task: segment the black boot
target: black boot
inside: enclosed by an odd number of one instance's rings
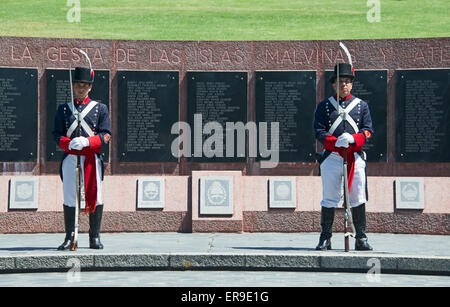
[[[369,251],[374,249],[368,244],[368,239],[365,232],[366,230],[366,223],[365,204],[361,205],[353,208],[351,208],[354,226],[355,226],[356,235],[355,238],[356,239],[355,244],[355,250],[365,251]]]
[[[74,231],[75,219],[75,207],[71,207],[64,205],[63,204],[64,215],[65,231],[66,235],[64,241],[57,249],[58,250],[65,250],[70,248],[72,232]]]
[[[89,214],[89,222],[90,226],[89,233],[89,247],[92,249],[103,249],[104,247],[100,240],[100,232],[101,224],[103,209],[103,205],[97,205],[95,210],[94,212]]]
[[[319,242],[316,248],[316,250],[331,250],[331,243],[332,229],[334,218],[335,212],[335,208],[330,208],[322,207],[321,212],[321,221],[322,233],[321,231]]]

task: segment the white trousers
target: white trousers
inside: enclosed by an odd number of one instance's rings
[[[343,207],[343,158],[337,153],[333,152],[320,164],[323,192],[323,198],[321,202],[321,206],[329,208]],[[351,207],[356,207],[367,202],[365,168],[366,164],[359,154],[355,153],[355,170],[351,188],[349,192],[349,201]]]
[[[64,205],[71,207],[75,207],[77,203],[77,182],[76,173],[77,155],[67,155],[62,164],[63,182]],[[97,194],[97,205],[102,203],[102,192],[101,169],[101,161],[97,156],[95,157],[96,163]],[[81,209],[85,209],[85,203],[84,172],[84,163],[85,157],[81,156],[80,162],[81,166]]]

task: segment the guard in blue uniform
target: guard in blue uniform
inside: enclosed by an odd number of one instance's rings
[[[320,155],[320,167],[323,189],[323,197],[321,203],[321,224],[322,230],[316,250],[324,250],[331,249],[331,240],[334,217],[336,207],[341,207],[343,203],[343,167],[344,147],[347,151],[349,198],[356,234],[355,250],[372,250],[372,247],[368,244],[365,232],[366,224],[365,204],[367,200],[366,175],[366,164],[362,147],[371,137],[373,133],[372,121],[368,105],[365,101],[351,95],[352,85],[354,78],[354,71],[352,65],[345,63],[339,63],[339,100],[336,94],[319,103],[315,111],[314,126],[316,139],[324,145],[324,151]],[[330,80],[336,93],[337,91],[337,64],[334,69],[334,74]],[[340,112],[345,112],[345,117],[338,114],[338,102],[340,107]],[[344,117],[346,121],[345,130],[344,125]]]
[[[94,78],[94,70],[76,66],[72,83],[74,101],[59,106],[55,117],[53,134],[56,142],[65,152],[61,165],[60,174],[63,182],[64,202],[63,206],[66,237],[57,250],[64,250],[70,247],[71,235],[74,229],[75,217],[75,209],[77,196],[76,185],[76,171],[77,155],[79,151],[81,156],[82,182],[82,195],[81,199],[85,204],[85,213],[89,213],[89,230],[90,248],[102,249],[103,245],[100,240],[100,231],[103,208],[101,188],[103,179],[103,163],[101,153],[102,146],[106,146],[111,136],[111,125],[108,109],[106,105],[90,99],[89,96]],[[77,138],[77,118],[78,114],[80,118],[80,136]]]

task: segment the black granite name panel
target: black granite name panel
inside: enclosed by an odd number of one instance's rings
[[[396,161],[401,162],[450,162],[450,126],[449,122],[450,114],[450,95],[449,91],[450,77],[450,69],[431,69],[429,70],[400,70],[396,71]]]
[[[47,116],[46,139],[46,157],[47,161],[61,161],[64,152],[55,141],[52,132],[54,128],[54,118],[59,105],[70,102],[71,98],[70,82],[68,70],[60,69],[46,69],[45,73],[46,83],[46,112]],[[94,100],[104,104],[109,108],[110,92],[110,72],[105,70],[95,70],[95,77],[91,92],[89,93],[89,97]],[[102,146],[102,151],[101,153],[105,162],[109,162],[109,146]],[[72,68],[72,76],[74,71]]]
[[[117,71],[118,85],[118,131],[119,135],[118,146],[118,157],[120,162],[175,162],[179,159],[172,154],[171,146],[177,135],[171,133],[171,126],[178,122],[179,94],[179,73],[172,71]]]
[[[266,71],[264,72],[256,72],[255,76],[256,80],[256,123],[266,122],[268,124],[267,135],[267,143],[270,144],[271,136],[271,124],[275,122],[279,124],[279,162],[314,162],[315,144],[313,125],[313,116],[316,104],[316,71]],[[258,160],[263,159],[259,156]]]
[[[12,68],[0,68],[0,161],[5,162],[37,162],[38,127],[38,69]]]
[[[188,123],[191,128],[191,157],[187,160],[190,162],[245,162],[245,139],[240,138],[236,130],[232,132],[231,124],[241,123],[245,125],[247,121],[247,72],[187,72],[187,83],[188,111]],[[227,136],[228,132],[234,135],[233,140]]]

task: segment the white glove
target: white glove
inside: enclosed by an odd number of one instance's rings
[[[75,150],[81,150],[85,147],[91,146],[90,145],[89,140],[85,137],[75,137],[69,144],[69,145],[68,149],[70,150],[74,149]]]
[[[340,136],[337,140],[335,144],[335,147],[341,147],[348,148],[349,146],[348,140],[344,137]]]
[[[354,137],[350,134],[346,132],[345,132],[340,136],[342,137],[346,139],[347,139],[348,143],[350,144],[355,143],[355,141]]]
[[[350,144],[355,142],[354,138],[351,134],[347,133],[344,133],[340,136],[339,136],[335,144],[335,147],[341,147],[348,148]]]

